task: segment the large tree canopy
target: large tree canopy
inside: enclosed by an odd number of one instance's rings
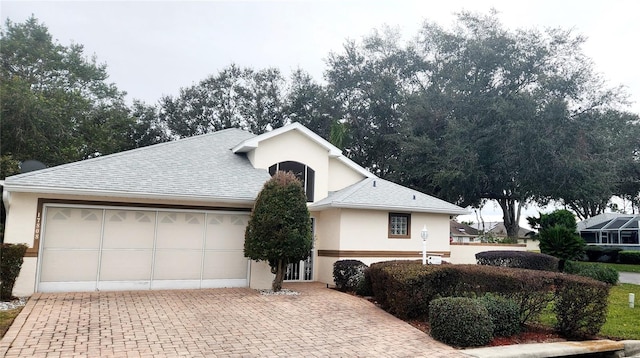
[[[483,16],[462,12],[453,30],[446,30],[436,25],[426,24],[423,29],[420,48],[427,63],[427,77],[424,101],[435,103],[439,114],[448,123],[442,152],[443,160],[438,167],[434,176],[435,185],[443,196],[464,205],[477,205],[484,199],[495,199],[503,210],[505,226],[510,237],[517,235],[521,204],[533,201],[559,197],[564,191],[555,170],[560,166],[566,166],[575,159],[571,144],[576,142],[576,127],[584,116],[618,104],[618,91],[605,88],[593,70],[591,63],[581,52],[583,38],[559,29],[510,31],[504,28],[494,15]]]
[[[87,59],[82,45],[74,44],[64,46],[53,40],[46,27],[32,16],[23,23],[13,23],[8,19],[0,33],[0,62],[1,146],[3,168],[2,176],[15,174],[15,163],[30,159],[36,159],[48,165],[55,165],[111,153],[143,145],[153,144],[167,139],[157,123],[152,125],[145,118],[133,116],[124,101],[125,93],[117,89],[115,85],[107,82],[106,65],[97,63],[95,56]],[[154,134],[148,134],[153,128]]]
[[[84,56],[82,45],[63,46],[53,41],[45,26],[32,17],[23,24],[7,22],[1,33],[0,101],[2,118],[2,176],[14,173],[18,162],[35,158],[52,165],[237,126],[259,134],[297,120],[343,150],[348,157],[379,176],[465,206],[479,206],[489,200],[496,200],[503,210],[505,226],[510,237],[516,236],[522,204],[560,202],[583,218],[599,214],[609,206],[612,195],[620,196],[640,210],[640,126],[639,115],[625,112],[624,92],[619,88],[608,88],[580,48],[586,39],[562,29],[506,29],[494,13],[485,15],[461,12],[450,29],[426,21],[415,40],[403,43],[398,32],[387,28],[364,37],[362,41],[346,41],[343,50],[328,54],[324,82],[320,84],[299,68],[287,80],[277,68],[257,69],[229,66],[173,96],[165,96],[156,107],[135,101],[131,107],[124,105],[123,93],[107,81],[106,66]]]

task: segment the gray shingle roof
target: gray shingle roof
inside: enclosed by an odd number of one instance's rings
[[[113,196],[189,198],[199,200],[216,200],[234,202],[249,202],[254,200],[264,184],[270,177],[266,170],[254,168],[244,154],[234,154],[230,148],[255,135],[239,129],[228,129],[212,133],[109,155],[9,177],[5,181],[5,188],[10,191],[50,192],[105,195]]]
[[[311,205],[310,209],[320,210],[333,207],[338,208],[355,208],[381,210],[393,210],[402,211],[421,212],[444,213],[454,215],[468,214],[467,210],[445,201],[409,188],[378,178],[367,178],[359,182],[341,190],[332,193],[327,197]]]

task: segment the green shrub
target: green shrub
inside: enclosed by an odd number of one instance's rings
[[[373,296],[373,292],[372,288],[370,274],[369,275],[369,270],[368,268],[364,270],[364,279],[359,282],[355,292],[359,295],[362,296]]]
[[[594,262],[598,261],[603,254],[603,248],[599,246],[587,246],[585,249],[585,253],[587,257],[590,262]]]
[[[449,345],[461,347],[469,347],[486,345],[492,339],[493,329],[493,324],[486,307],[480,302],[471,298],[461,297],[447,297],[433,300],[429,307],[429,311],[431,330],[431,336],[436,339]]]
[[[488,293],[478,299],[486,308],[492,321],[494,327],[493,336],[499,336],[508,337],[516,334],[520,332],[519,308],[517,303],[510,299]]]
[[[619,259],[620,263],[625,264],[629,264],[640,265],[640,251],[623,251],[619,252]]]
[[[601,265],[595,264],[590,264],[572,261],[567,261],[564,272],[567,273],[592,278],[599,281],[614,285],[618,282],[619,278],[619,273],[615,269]]]
[[[475,256],[478,264],[481,265],[500,266],[518,268],[549,271],[558,271],[558,267],[559,259],[549,255],[538,253],[522,251],[514,251],[507,250],[503,251],[488,251],[477,253]]]
[[[5,243],[0,246],[0,300],[6,301],[12,299],[12,293],[15,282],[20,272],[26,251],[28,247],[23,244],[11,244]]]
[[[344,292],[355,292],[359,286],[365,279],[365,275],[364,273],[368,266],[359,260],[339,260],[334,263],[333,268],[333,277],[337,289]]]
[[[556,273],[542,271],[475,265],[422,265],[416,261],[390,261],[372,264],[369,268],[373,293],[378,303],[386,310],[402,319],[427,319],[430,300],[441,297],[462,296],[473,294],[479,296],[489,292],[495,293],[512,299],[518,304],[519,310],[520,322],[524,323],[537,316],[553,298],[553,284]]]
[[[556,280],[556,296],[554,308],[557,320],[557,328],[560,333],[569,338],[585,338],[590,337],[598,333],[606,320],[608,295],[610,286],[604,283],[589,278],[572,275],[559,275]]]
[[[621,248],[603,248],[602,254],[598,260],[598,262],[614,263],[618,263],[619,252],[623,251],[622,250]]]

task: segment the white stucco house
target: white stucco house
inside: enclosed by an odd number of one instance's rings
[[[256,197],[263,185],[276,170],[292,171],[303,180],[314,225],[314,247],[308,259],[289,267],[288,280],[309,280],[332,283],[332,266],[335,260],[353,258],[368,263],[391,259],[420,259],[422,247],[421,231],[425,224],[429,232],[427,252],[449,258],[449,221],[452,216],[468,213],[464,208],[379,178],[344,156],[340,150],[300,124],[295,123],[258,136],[239,129],[230,129],[8,177],[4,184],[3,202],[8,211],[6,223],[5,243],[25,243],[30,247],[14,290],[15,295],[28,295],[35,292],[227,287],[269,288],[273,277],[266,263],[249,261],[243,254],[244,232]]]

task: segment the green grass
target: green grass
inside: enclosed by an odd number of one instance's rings
[[[599,334],[601,336],[614,339],[627,339],[640,340],[640,285],[626,284],[619,284],[611,288],[609,296],[607,319]],[[551,303],[543,312],[538,321],[545,326],[554,327],[556,320],[553,311],[553,307]],[[635,308],[629,308],[628,303],[628,293],[634,293],[636,298]]]
[[[2,338],[15,319],[22,309],[22,307],[21,307],[10,310],[4,311],[0,311],[0,338]]]
[[[620,284],[611,288],[609,300],[607,320],[600,333],[601,335],[612,338],[631,339],[640,340],[640,285],[626,284]],[[635,293],[635,308],[629,308],[628,301],[628,293]]]
[[[612,268],[619,272],[629,272],[640,273],[640,265],[624,264],[603,263],[599,262],[583,262],[584,264],[599,265],[600,265]]]

